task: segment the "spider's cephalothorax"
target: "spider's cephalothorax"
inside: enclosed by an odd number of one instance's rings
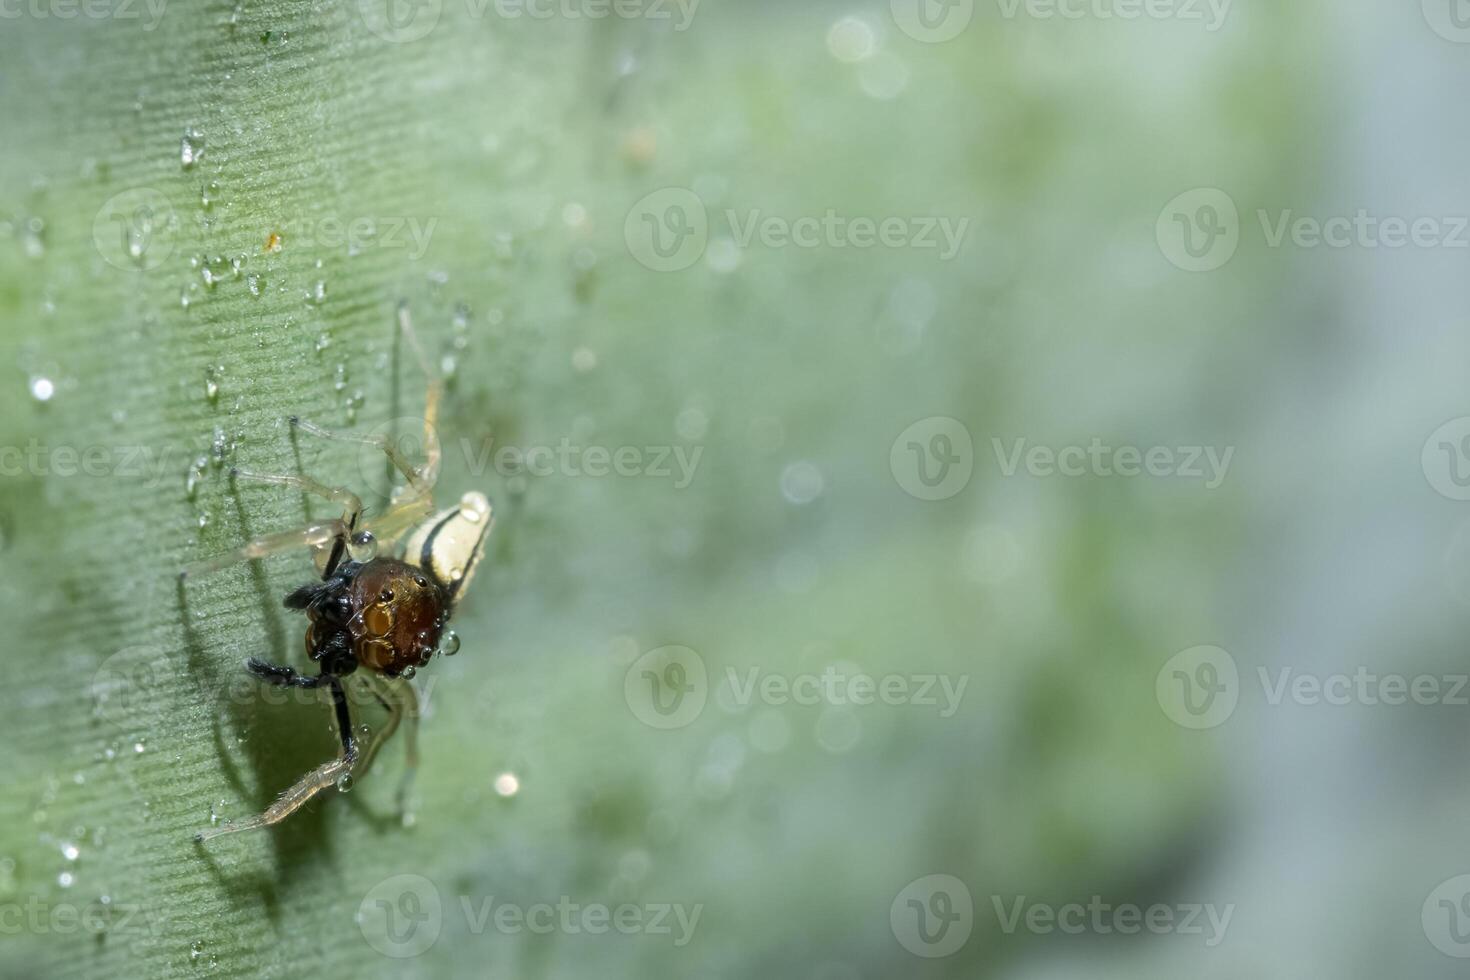
[[[310,548],[322,577],[288,594],[284,605],[307,614],[306,653],[319,669],[316,675],[301,674],[291,667],[250,659],[246,667],[262,681],[277,686],[328,690],[342,746],[338,758],[308,773],[259,816],[218,826],[196,835],[197,840],[278,823],[323,790],[334,786],[345,791],[402,723],[407,722],[407,765],[398,798],[402,807],[416,762],[417,697],[409,679],[437,653],[453,654],[459,641],[446,626],[478,565],[494,521],[490,502],[482,493],[466,493],[456,506],[434,514],[432,495],[441,457],[434,431],[440,387],[420,349],[404,306],[399,307],[399,322],[429,381],[423,429],[427,460],[414,466],[384,437],[360,437],[335,433],[293,417],[292,426],[311,435],[377,447],[405,479],[385,511],[366,521],[360,499],[345,488],[332,488],[304,476],[269,476],[234,470],[234,479],[292,487],[342,505],[343,517],[258,539],[223,557],[188,566],[183,578],[212,572],[240,560],[260,558],[294,547]],[[389,711],[388,722],[375,732],[355,724],[344,681],[359,680],[367,695]],[[377,555],[382,545],[397,545],[395,557]]]
[[[307,656],[320,664],[322,672],[346,676],[360,665],[393,678],[428,664],[436,650],[450,609],[443,593],[421,570],[395,558],[377,558],[366,563],[346,562],[328,582],[303,586],[285,599],[285,606],[304,610],[311,621],[305,634]]]

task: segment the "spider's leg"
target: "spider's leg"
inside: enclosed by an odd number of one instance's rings
[[[349,534],[356,529],[363,507],[360,498],[345,487],[331,487],[305,476],[259,474],[235,468],[231,470],[231,476],[238,480],[290,487],[319,496],[343,507],[341,523]],[[324,561],[318,556],[323,581],[330,578],[335,572],[345,552],[350,551],[352,547],[345,537],[339,537],[331,543],[331,550]]]
[[[268,663],[251,657],[247,662],[247,669],[261,680],[274,686],[313,689],[330,682],[330,675],[304,675],[299,673],[292,667]]]
[[[425,378],[427,390],[423,421],[423,442],[425,461],[420,467],[413,465],[385,435],[366,436],[329,430],[297,417],[289,419],[292,425],[312,435],[327,439],[374,447],[385,453],[392,464],[408,481],[409,496],[426,498],[437,480],[442,460],[442,449],[437,436],[437,420],[443,385],[430,365],[413,327],[406,301],[399,304],[397,315],[400,330],[411,348]]]
[[[389,719],[381,729],[373,733],[361,755],[362,770],[366,772],[378,751],[395,733],[401,724],[406,722],[405,768],[397,793],[397,800],[400,812],[405,812],[409,793],[418,765],[417,737],[420,714],[419,699],[411,681],[402,678],[390,679],[369,672],[361,675],[370,692],[389,712]]]
[[[331,692],[337,726],[341,740],[341,750],[337,759],[317,767],[284,792],[262,814],[238,821],[229,821],[217,827],[209,828],[196,834],[195,841],[205,841],[222,835],[257,829],[276,824],[298,810],[322,791],[337,786],[342,777],[350,775],[359,755],[348,702],[338,677],[326,674],[325,684]]]
[[[261,536],[234,550],[213,558],[190,563],[180,573],[180,578],[196,577],[208,574],[242,561],[261,558],[302,547],[321,549],[331,544],[334,539],[344,538],[349,532],[347,526],[340,520],[335,519],[306,525],[300,528]]]

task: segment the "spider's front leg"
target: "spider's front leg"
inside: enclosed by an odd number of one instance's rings
[[[335,787],[341,788],[343,779],[349,776],[359,757],[359,746],[356,738],[348,701],[339,678],[333,675],[303,677],[290,668],[251,660],[250,670],[270,683],[280,686],[327,687],[331,694],[341,747],[337,758],[314,769],[282,794],[262,814],[237,821],[228,821],[221,825],[197,833],[194,840],[201,842],[223,835],[257,829],[278,823],[298,810],[322,791]]]

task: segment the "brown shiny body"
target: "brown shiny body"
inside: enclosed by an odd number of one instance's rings
[[[311,621],[306,636],[307,653],[312,659],[332,664],[337,673],[344,673],[343,654],[350,654],[356,665],[392,678],[428,664],[438,646],[450,610],[440,587],[418,568],[393,558],[377,558],[363,564],[345,563],[334,578],[313,590],[304,606]]]

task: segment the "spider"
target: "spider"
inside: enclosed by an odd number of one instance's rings
[[[418,699],[410,680],[438,652],[451,656],[458,648],[458,637],[445,627],[479,563],[494,522],[490,500],[479,492],[466,493],[455,507],[435,513],[431,494],[439,473],[441,452],[433,431],[443,388],[428,364],[411,323],[406,303],[399,303],[398,326],[426,376],[427,392],[424,419],[424,463],[413,466],[386,435],[362,436],[334,432],[292,416],[291,426],[316,437],[370,446],[382,451],[407,484],[395,488],[385,511],[366,521],[360,497],[343,487],[330,487],[304,476],[268,475],[232,470],[235,479],[294,488],[343,506],[341,518],[260,537],[227,554],[186,566],[180,579],[208,574],[241,561],[261,558],[304,545],[311,550],[321,577],[287,594],[283,605],[307,614],[305,648],[319,672],[313,675],[251,657],[245,667],[266,685],[327,690],[340,740],[337,757],[304,775],[261,814],[198,832],[196,841],[277,824],[329,787],[345,791],[405,721],[407,740],[405,771],[397,796],[402,810],[417,764]],[[357,729],[343,680],[354,674],[390,716],[377,733]],[[379,547],[395,545],[395,557],[378,557]]]

